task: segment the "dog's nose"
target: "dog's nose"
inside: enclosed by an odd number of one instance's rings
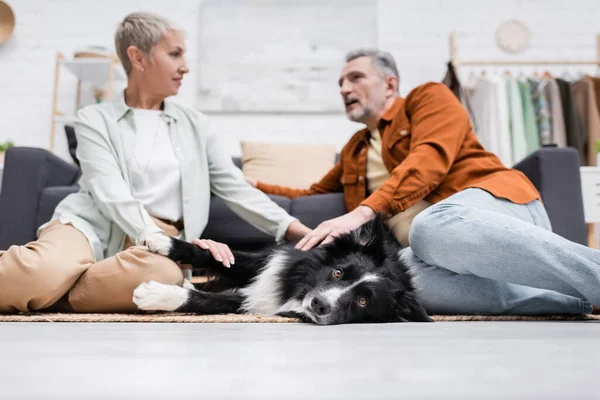
[[[312,299],[311,303],[311,307],[314,312],[318,315],[325,315],[330,313],[331,309],[331,307],[327,300],[326,300],[322,297],[319,294]]]

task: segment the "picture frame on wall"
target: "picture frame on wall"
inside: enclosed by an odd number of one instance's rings
[[[217,0],[206,0],[202,5],[199,24],[199,47],[197,97],[199,110],[205,112],[264,113],[276,112],[293,113],[343,113],[343,106],[339,96],[338,78],[347,52],[354,49],[377,47],[377,2],[358,0],[307,0],[300,2],[273,0],[232,0],[224,2]]]

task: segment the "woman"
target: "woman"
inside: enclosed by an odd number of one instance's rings
[[[0,252],[0,312],[27,312],[55,306],[79,312],[130,312],[137,309],[132,301],[133,289],[143,282],[153,280],[167,284],[183,284],[184,278],[179,266],[165,257],[150,253],[143,245],[149,236],[167,234],[181,237],[211,251],[212,255],[226,266],[235,263],[232,254],[226,245],[198,238],[207,224],[211,191],[225,201],[242,218],[278,239],[298,240],[309,230],[260,192],[246,183],[240,170],[236,168],[201,114],[166,100],[168,96],[176,95],[188,70],[182,33],[167,21],[153,14],[135,13],[126,17],[117,30],[115,37],[117,53],[128,75],[127,89],[115,100],[79,110],[75,127],[78,141],[77,155],[82,168],[81,191],[65,198],[57,207],[51,221],[38,228],[38,241]]]

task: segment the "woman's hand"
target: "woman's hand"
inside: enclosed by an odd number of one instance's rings
[[[216,260],[222,263],[225,267],[230,268],[235,262],[234,256],[228,246],[222,243],[216,242],[212,240],[202,239],[193,239],[191,243],[203,248],[201,249],[209,250],[214,258]]]

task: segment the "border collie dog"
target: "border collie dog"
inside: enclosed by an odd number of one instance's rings
[[[353,323],[418,322],[432,321],[418,300],[408,268],[399,258],[400,246],[378,215],[375,219],[348,233],[341,235],[328,244],[308,251],[297,250],[291,245],[281,245],[255,252],[233,251],[236,263],[228,269],[214,259],[209,251],[189,243],[163,235],[151,236],[147,242],[150,251],[167,256],[171,259],[198,268],[209,268],[218,275],[222,275],[233,281],[235,289],[218,292],[210,292],[172,285],[165,285],[153,281],[140,284],[135,290],[133,300],[140,309],[184,312],[200,314],[245,313],[294,317],[321,325]]]

